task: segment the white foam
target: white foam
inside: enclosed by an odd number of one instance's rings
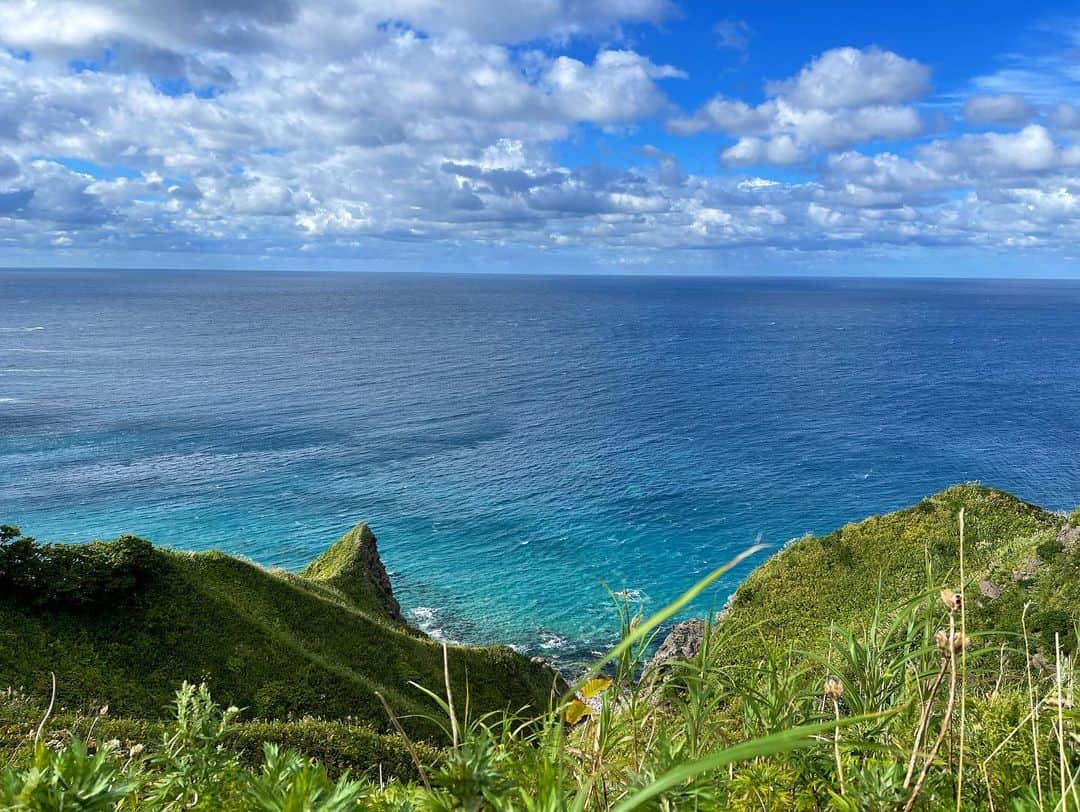
[[[540,632],[539,639],[539,644],[542,649],[549,650],[560,650],[569,647],[569,641],[565,638],[553,632],[545,632]]]
[[[434,620],[439,611],[437,608],[429,607],[415,607],[409,611],[413,618],[419,622],[430,622]]]

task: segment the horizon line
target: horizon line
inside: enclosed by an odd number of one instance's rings
[[[876,273],[830,273],[826,274],[806,273],[761,274],[705,272],[701,273],[657,272],[636,273],[623,271],[603,272],[581,272],[430,270],[409,269],[395,270],[355,269],[314,269],[177,267],[156,268],[89,266],[16,266],[0,265],[0,273],[15,272],[50,272],[73,273],[79,272],[231,274],[334,275],[359,274],[393,276],[432,276],[552,278],[608,278],[677,279],[785,280],[840,280],[947,281],[1080,282],[1080,271],[1075,275],[1049,276],[971,275],[973,274],[935,275]]]

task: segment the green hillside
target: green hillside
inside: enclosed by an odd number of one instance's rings
[[[0,809],[389,810],[709,810],[1080,810],[1080,695],[1075,653],[1080,619],[1080,511],[1066,518],[991,488],[957,485],[910,508],[791,542],[750,574],[709,636],[700,622],[686,625],[678,646],[688,658],[642,673],[650,632],[661,619],[620,615],[625,637],[602,674],[526,725],[511,713],[465,719],[460,710],[466,669],[474,704],[495,709],[546,701],[552,673],[503,649],[451,651],[458,712],[432,747],[341,718],[351,713],[382,724],[369,695],[382,690],[398,709],[439,713],[403,686],[410,676],[441,684],[441,648],[402,624],[370,531],[359,526],[300,576],[272,573],[219,554],[183,555],[157,550],[139,539],[44,549],[8,532],[1,545],[0,684],[35,679],[33,694],[0,693],[0,752],[11,753],[9,767],[0,769]],[[63,704],[110,702],[109,715],[95,718],[62,709],[48,716],[42,671],[57,671]],[[183,679],[207,681],[211,692],[185,685],[167,722],[163,699]],[[273,721],[236,721],[222,704],[243,704]],[[406,721],[414,732],[432,732],[416,719]],[[309,711],[323,720],[280,718]],[[689,625],[702,644],[690,654]]]
[[[300,576],[266,569],[218,552],[190,554],[155,548],[133,536],[87,545],[40,545],[8,528],[0,566],[0,685],[18,686],[38,696],[49,694],[50,671],[57,676],[60,706],[80,710],[108,704],[114,715],[150,719],[164,718],[180,682],[206,683],[219,703],[245,708],[245,718],[284,719],[309,715],[329,720],[351,719],[386,727],[388,718],[376,695],[381,694],[409,730],[422,736],[435,735],[436,729],[417,715],[436,713],[437,707],[409,682],[443,691],[443,647],[402,622],[370,530],[362,524],[344,536]],[[480,712],[547,706],[555,674],[504,647],[471,648],[451,646],[448,662],[455,693]]]
[[[1033,599],[1028,628],[1037,632],[1054,626],[1068,646],[1074,645],[1070,618],[1080,612],[1080,580],[1056,538],[1066,519],[1004,492],[973,484],[955,485],[904,510],[855,522],[823,536],[810,536],[794,541],[753,572],[735,592],[721,628],[754,630],[726,641],[722,657],[748,666],[757,663],[766,649],[777,655],[789,650],[818,651],[825,649],[832,627],[853,627],[869,622],[880,599],[884,614],[938,585],[959,586],[959,512],[965,511],[965,579],[967,583],[969,623],[972,627],[1019,634],[1022,603]],[[1013,571],[1038,562],[1027,579],[1013,581]],[[993,600],[979,593],[982,582],[992,585],[988,592],[1000,591]],[[1066,606],[1068,618],[1059,611]]]

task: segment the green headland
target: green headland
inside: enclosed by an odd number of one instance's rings
[[[971,484],[952,487],[909,508],[790,542],[761,564],[734,593],[721,615],[682,629],[680,660],[646,667],[655,646],[653,624],[624,606],[612,613],[625,641],[612,658],[569,691],[550,667],[500,648],[445,647],[405,624],[368,526],[358,525],[299,574],[269,570],[220,553],[180,554],[132,537],[77,546],[40,544],[7,527],[0,544],[0,685],[12,686],[0,704],[0,750],[11,758],[0,784],[0,808],[180,808],[347,809],[1078,809],[1080,754],[1074,663],[1080,607],[1080,513],[1059,515],[994,489]],[[101,806],[45,802],[84,772],[113,793]]]

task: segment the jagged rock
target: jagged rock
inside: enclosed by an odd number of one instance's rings
[[[1061,529],[1057,536],[1057,540],[1064,550],[1070,550],[1080,544],[1080,524],[1076,524],[1066,523]]]
[[[1001,588],[993,582],[988,580],[983,580],[979,582],[979,591],[981,596],[990,600],[993,600],[1000,596],[1002,592]]]
[[[381,610],[394,621],[403,621],[400,606],[394,595],[388,574],[378,554],[376,538],[366,523],[357,525],[303,571],[303,577],[323,582],[336,589],[363,609]]]
[[[1012,580],[1015,582],[1022,582],[1030,580],[1035,574],[1045,563],[1042,558],[1036,555],[1024,559],[1017,567],[1012,570]]]
[[[661,644],[647,667],[647,671],[657,673],[669,670],[672,662],[677,661],[683,661],[693,658],[699,650],[703,641],[706,627],[705,621],[701,619],[691,619],[679,623],[674,627]]]

